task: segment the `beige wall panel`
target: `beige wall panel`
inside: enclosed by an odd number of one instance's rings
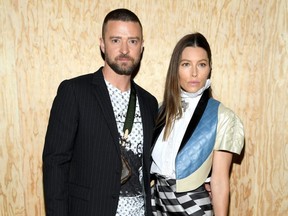
[[[44,212],[42,181],[42,153],[45,134],[51,105],[59,84],[63,80],[79,75],[96,71],[103,64],[99,50],[99,40],[103,18],[109,10],[119,7],[126,7],[136,12],[141,20],[144,28],[145,49],[140,72],[135,80],[156,96],[161,103],[169,60],[176,42],[185,34],[200,31],[206,36],[211,45],[213,56],[213,64],[212,85],[215,98],[220,100],[238,114],[244,123],[246,135],[245,140],[245,152],[239,157],[235,157],[231,175],[231,193],[230,216],[288,215],[288,135],[287,92],[288,50],[288,4],[286,0],[249,1],[227,0],[210,1],[194,0],[126,0],[122,1],[110,0],[76,0],[72,1],[58,0],[28,0],[24,1],[0,0],[0,155],[0,216],[24,215],[43,216]]]
[[[262,70],[263,74],[261,89],[263,93],[261,94],[262,116],[261,129],[262,133],[258,140],[258,149],[259,162],[257,165],[258,171],[257,173],[259,189],[259,194],[257,198],[257,205],[262,206],[258,211],[258,215],[264,214],[271,215],[284,215],[288,213],[287,203],[288,199],[287,190],[283,189],[287,185],[288,179],[287,165],[288,159],[288,150],[287,146],[288,142],[288,135],[287,131],[288,125],[287,101],[288,91],[287,85],[288,53],[288,5],[287,1],[272,1],[265,5],[263,19],[264,33],[263,31],[264,39],[262,42],[263,52]],[[271,203],[271,205],[266,205],[266,203]]]

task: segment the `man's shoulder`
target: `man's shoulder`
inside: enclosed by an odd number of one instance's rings
[[[92,80],[95,76],[101,76],[101,69],[100,69],[96,71],[95,72],[83,74],[78,76],[67,79],[67,81],[72,82],[83,82]]]
[[[101,72],[101,69],[100,69],[96,71],[95,72],[83,74],[75,77],[69,78],[66,79],[61,82],[61,84],[69,84],[67,83],[75,85],[80,84],[80,85],[82,84],[86,84],[93,81],[94,78],[95,80],[95,77],[99,77],[103,76]]]
[[[68,82],[75,83],[89,81],[87,80],[91,80],[91,77],[92,79],[94,73],[90,73],[86,74],[83,74],[75,77],[69,78],[63,81]]]

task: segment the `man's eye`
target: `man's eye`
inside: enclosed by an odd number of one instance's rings
[[[137,44],[138,42],[138,40],[134,39],[130,40],[130,43],[133,44]]]
[[[118,43],[119,41],[119,39],[112,39],[112,43]]]

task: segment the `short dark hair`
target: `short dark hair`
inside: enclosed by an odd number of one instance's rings
[[[108,13],[104,19],[102,27],[102,36],[104,39],[104,35],[106,24],[107,26],[108,21],[123,21],[127,22],[129,21],[139,23],[141,30],[141,35],[142,33],[142,25],[139,19],[136,14],[129,10],[124,8],[118,8],[120,9],[116,9]]]

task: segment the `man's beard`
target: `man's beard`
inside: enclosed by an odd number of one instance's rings
[[[111,60],[105,53],[105,59],[107,63],[117,74],[122,75],[132,75],[132,73],[136,72],[137,67],[139,66],[140,58],[134,59],[127,55],[120,55],[115,58],[115,61]],[[131,65],[129,67],[129,62],[123,62],[119,64],[118,62],[117,64],[117,60],[121,58],[126,58],[130,60],[131,61]]]

